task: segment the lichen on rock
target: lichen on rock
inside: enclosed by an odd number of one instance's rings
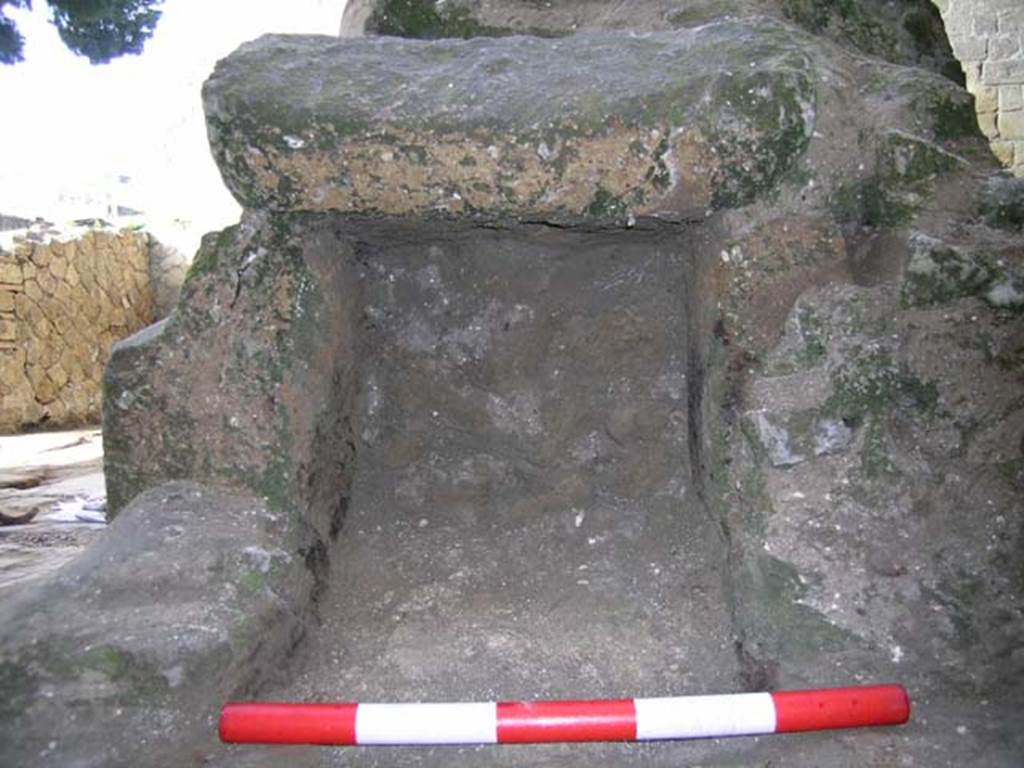
[[[370,40],[340,43],[314,38],[265,38],[221,63],[204,89],[211,140],[225,181],[243,204],[280,211],[348,211],[392,215],[437,214],[621,223],[627,217],[700,218],[710,209],[741,204],[759,191],[772,187],[806,147],[814,126],[814,90],[807,61],[785,30],[765,20],[758,24],[722,23],[691,32],[630,38],[591,36],[554,41],[523,37],[489,42]],[[300,70],[279,67],[284,56],[301,56],[306,65]],[[752,56],[757,67],[739,66]]]

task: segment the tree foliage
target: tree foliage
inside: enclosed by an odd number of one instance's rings
[[[157,8],[164,0],[46,0],[50,9],[50,18],[66,46],[75,53],[87,57],[92,64],[106,63],[114,58],[128,54],[140,54],[147,40],[152,36],[161,15]],[[0,63],[11,64],[22,60],[24,40],[13,21],[3,13],[6,6],[31,9],[32,0],[0,0]]]
[[[7,64],[12,64],[22,59],[23,39],[14,22],[4,14],[5,6],[22,7],[30,7],[31,0],[0,0],[0,63]]]

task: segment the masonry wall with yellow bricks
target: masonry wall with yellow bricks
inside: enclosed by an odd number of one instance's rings
[[[150,282],[150,239],[146,232],[91,230],[73,239],[18,238],[0,249],[0,433],[19,431],[33,426],[56,427],[99,423],[101,376],[114,342],[148,325],[154,318],[154,297]]]

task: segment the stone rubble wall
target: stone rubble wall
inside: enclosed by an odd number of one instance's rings
[[[968,88],[975,97],[980,127],[988,138],[997,157],[1018,176],[1024,176],[1024,2],[1020,0],[935,0],[942,14],[954,52],[964,68]]]
[[[185,267],[185,260],[141,231],[101,229],[89,229],[71,234],[40,236],[38,232],[12,238],[6,250],[0,244],[0,434],[37,426],[52,427],[99,423],[102,374],[114,343],[162,317],[173,306]]]

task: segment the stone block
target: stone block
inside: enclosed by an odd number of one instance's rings
[[[999,108],[1000,89],[995,87],[990,86],[976,85],[973,92],[975,97],[975,108],[978,113],[989,113],[996,112]]]
[[[999,114],[997,125],[1000,136],[1005,139],[1024,139],[1024,111],[1018,111],[1014,112],[1005,112]]]
[[[48,369],[47,374],[56,390],[62,389],[67,383],[69,379],[68,373],[64,370],[63,366],[58,364]]]
[[[35,302],[41,301],[44,295],[39,283],[35,280],[26,280],[23,286],[24,294],[30,299]]]
[[[28,390],[29,384],[25,378],[24,369],[25,362],[24,355],[16,352],[12,355],[6,355],[0,356],[0,391],[7,394],[16,393],[20,394]]]
[[[46,373],[46,370],[40,365],[35,365],[31,364],[26,367],[26,374],[34,392],[38,402],[44,405],[51,403],[56,397],[56,390]]]
[[[38,364],[45,368],[53,366],[57,361],[59,357],[59,351],[57,345],[47,342],[40,346],[39,351]]]
[[[1020,39],[1018,34],[999,34],[988,39],[988,57],[989,61],[1000,61],[1012,58],[1018,54],[1020,50]]]
[[[44,341],[51,339],[54,334],[54,329],[52,323],[34,306],[29,319],[31,333],[34,338]],[[50,345],[47,341],[46,349],[49,349]]]
[[[1024,59],[994,62],[990,61],[984,63],[982,71],[982,83],[987,85],[1016,84],[1024,83]]]
[[[64,309],[61,307],[52,312],[52,321],[58,335],[62,339],[68,332],[71,327],[71,318]]]
[[[41,271],[37,276],[36,280],[43,295],[49,297],[55,293],[59,282],[49,271]]]
[[[998,29],[998,17],[988,9],[978,10],[973,18],[973,31],[975,36],[985,36],[995,34]]]
[[[1007,10],[1001,10],[998,14],[998,28],[1000,32],[1019,32],[1024,29],[1024,6],[1022,6],[1015,0],[1016,4],[1012,6],[1007,6]]]
[[[962,62],[961,65],[965,75],[965,81],[967,90],[972,93],[976,93],[981,86],[981,63]]]
[[[76,360],[69,370],[70,382],[74,385],[79,385],[86,381],[86,377],[85,372],[80,362]]]
[[[66,274],[68,265],[67,261],[63,254],[54,254],[48,266],[50,273],[59,280],[63,280]]]
[[[70,311],[72,309],[73,289],[66,282],[62,281],[57,284],[53,296],[59,303],[64,308]]]
[[[30,256],[30,260],[39,267],[47,268],[53,255],[51,246],[45,245],[38,245],[32,248]]]
[[[79,261],[76,268],[82,288],[92,294],[96,290],[97,286],[96,274],[92,265],[83,264]]]
[[[792,55],[797,39],[781,27],[759,25],[757,66],[732,67],[737,60],[750,61],[748,33],[729,25],[707,25],[700,36],[652,33],[616,50],[601,35],[570,36],[556,46],[537,37],[498,38],[485,48],[470,40],[407,41],[392,37],[350,40],[268,37],[221,62],[203,88],[213,152],[229,189],[246,207],[288,211],[372,211],[384,215],[458,214],[470,211],[483,218],[516,216],[549,221],[622,221],[633,215],[673,220],[745,203],[753,187],[771,187],[805,150],[812,131],[814,88],[801,57]],[[384,82],[367,84],[353,73],[393,70],[402,71],[416,97],[397,110]],[[265,86],[281,79],[280,62],[292,55],[307,63],[301,77],[291,77],[288,89]],[[500,60],[502,71],[516,72],[496,88],[494,77],[481,75]]]
[[[997,113],[983,113],[978,115],[978,122],[980,130],[987,138],[991,139],[997,137],[999,133],[997,125]]]
[[[11,285],[21,285],[23,279],[20,266],[12,260],[4,259],[0,261],[0,283]]]
[[[992,152],[1000,162],[1005,166],[1009,167],[1015,164],[1015,147],[1014,142],[998,140],[991,143]]]
[[[972,14],[972,10],[967,4],[959,2],[955,3],[950,2],[947,7],[943,12],[945,26],[951,31],[968,30],[972,27],[973,19]]]
[[[17,340],[18,335],[17,331],[18,325],[10,315],[4,315],[0,317],[0,341],[8,341],[13,342]]]
[[[14,312],[17,318],[25,320],[29,315],[34,302],[24,293],[13,293],[14,305]]]
[[[998,88],[998,106],[1000,111],[1007,112],[1015,111],[1024,108],[1024,87],[1017,85],[1005,85]]]
[[[965,61],[984,61],[988,55],[988,40],[984,37],[962,36],[952,36],[951,43],[954,52],[958,59]]]
[[[102,310],[99,302],[92,301],[81,304],[81,307],[83,316],[91,323],[96,323],[101,316]]]
[[[27,320],[31,326],[38,326],[44,319],[48,319],[39,304],[30,304],[27,312],[22,317],[23,321]]]
[[[13,313],[15,310],[15,293],[10,291],[0,291],[0,312],[8,312]]]
[[[24,344],[25,359],[28,364],[38,364],[40,355],[39,356],[40,343],[30,335],[27,339]]]

